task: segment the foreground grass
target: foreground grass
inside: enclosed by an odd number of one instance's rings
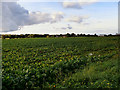
[[[114,59],[112,59],[107,61],[101,62],[100,61],[96,63],[93,63],[86,67],[82,70],[78,71],[70,77],[69,78],[64,85],[64,86],[68,87],[81,88],[114,88],[112,87],[117,88],[118,86],[118,78],[119,74],[117,73],[116,73],[118,68],[117,63],[118,65],[118,58]]]
[[[15,39],[3,40],[3,57],[2,55],[3,60],[2,65],[3,63],[3,68],[2,70],[3,74],[2,79],[3,77],[3,87],[4,89],[15,88],[15,89],[20,88],[24,89],[39,88],[37,89],[44,88],[96,88],[117,88],[118,86],[118,66],[117,62],[118,60],[118,49],[119,51],[118,42],[118,38],[116,37],[83,37],[79,38],[37,38]]]

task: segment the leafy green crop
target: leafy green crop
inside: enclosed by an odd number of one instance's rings
[[[8,88],[15,89],[20,88],[25,89],[38,88],[36,89],[45,88],[71,88],[69,87],[76,88],[117,88],[118,86],[118,79],[119,77],[117,72],[117,68],[118,50],[119,50],[118,43],[118,38],[116,37],[79,37],[73,38],[35,38],[13,39],[3,39],[2,56],[2,77],[3,89],[10,89]]]

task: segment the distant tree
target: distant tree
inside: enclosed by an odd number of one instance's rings
[[[95,37],[98,36],[96,33],[94,35]]]
[[[107,35],[110,36],[112,36],[112,34]]]
[[[66,37],[70,37],[70,34],[68,33],[67,32]]]
[[[2,35],[1,38],[4,39],[7,37],[4,35]]]
[[[81,35],[79,34],[75,35],[78,37]]]
[[[30,34],[26,37],[30,38],[34,38],[34,34]]]
[[[56,37],[53,35],[51,35],[51,37]]]
[[[109,35],[104,35],[106,37]]]
[[[62,37],[64,35],[60,34],[59,36]]]
[[[89,34],[85,36],[89,37],[92,35]]]
[[[29,38],[27,37],[31,34],[25,34],[25,36],[24,34],[25,38]]]
[[[44,34],[43,37],[45,37],[49,36],[49,34]]]
[[[75,37],[77,35],[73,33],[72,32],[71,37]]]
[[[82,34],[82,36],[87,36],[84,34]]]
[[[11,40],[12,36],[10,34],[6,36],[8,37],[6,38],[10,38]]]
[[[24,36],[26,35],[21,34],[17,37],[22,38],[26,37]]]

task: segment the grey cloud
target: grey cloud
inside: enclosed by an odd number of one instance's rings
[[[66,27],[62,27],[61,29],[68,29]]]
[[[66,19],[66,21],[70,22],[74,22],[79,23],[83,22],[84,19],[88,19],[90,17],[86,16],[72,16]]]
[[[66,8],[81,9],[82,9],[83,6],[91,4],[97,2],[99,0],[79,0],[75,2],[66,2],[66,1],[62,3],[63,7]]]
[[[64,2],[63,5],[64,8],[72,8],[81,9],[82,8],[80,4],[75,2]]]
[[[67,27],[64,27],[60,28],[65,30],[66,29],[72,29],[72,28],[69,23]]]
[[[69,23],[67,28],[69,29],[73,29],[72,28]]]
[[[36,24],[49,22],[50,23],[55,23],[59,21],[61,21],[62,17],[63,19],[63,14],[60,12],[51,14],[47,13],[37,12],[32,12],[30,13],[29,14],[29,20],[27,21],[28,23],[28,25]]]
[[[67,27],[68,29],[72,29],[72,27]]]
[[[18,26],[22,26],[25,22],[26,16],[28,19],[28,11],[21,7],[17,4],[14,2],[5,2],[3,3],[2,4],[2,29],[3,31],[16,30],[20,27]]]
[[[62,12],[58,12],[50,14],[51,13],[36,12],[29,12],[29,11],[25,9],[15,2],[6,2],[2,3],[2,27],[0,27],[1,30],[2,28],[2,32],[5,32],[17,30],[21,27],[26,25],[30,25],[44,23],[54,23],[60,21],[62,20],[60,19],[63,19],[64,14]]]
[[[83,25],[89,25],[91,23],[83,23]]]

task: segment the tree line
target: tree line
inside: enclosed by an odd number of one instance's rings
[[[45,37],[49,38],[47,37],[97,37],[99,36],[96,34],[93,35],[87,34],[88,35],[84,34],[78,34],[72,33],[70,34],[69,33],[65,34],[54,35],[44,34],[24,34],[16,35],[10,34],[6,34],[2,35],[4,34],[1,35],[2,39],[9,38],[9,39],[16,38],[34,38]],[[114,35],[111,34],[107,35],[98,35],[100,36],[108,37],[109,36],[120,36],[119,34],[117,35],[118,34]]]

